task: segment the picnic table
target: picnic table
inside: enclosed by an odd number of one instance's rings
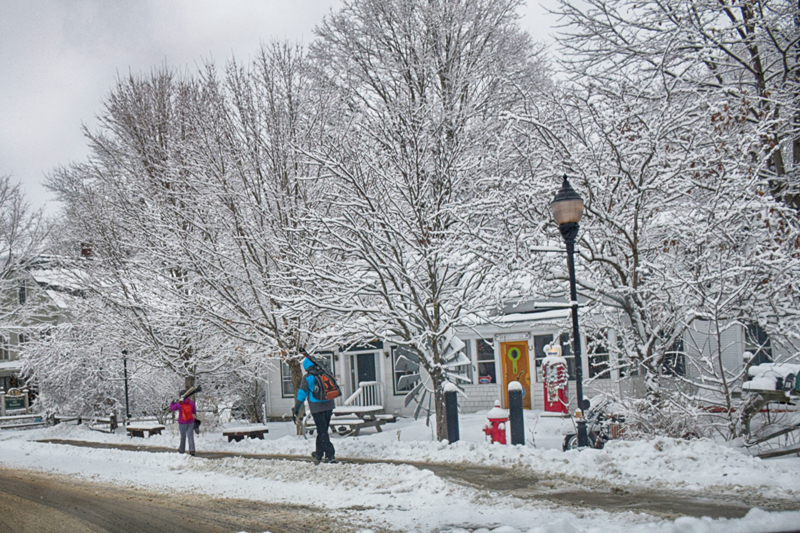
[[[241,426],[228,428],[223,430],[223,436],[227,437],[229,442],[235,440],[238,442],[242,440],[246,437],[251,438],[258,438],[262,440],[264,439],[264,434],[269,432],[267,426],[263,425],[250,425],[248,426]]]
[[[340,406],[334,408],[330,426],[342,436],[351,435],[358,436],[362,427],[374,427],[378,432],[382,432],[381,426],[387,422],[394,421],[394,415],[387,415],[383,414],[383,406],[376,405],[372,406]]]
[[[161,432],[166,426],[156,423],[149,423],[137,422],[128,424],[125,427],[130,437],[144,437],[144,433],[147,432],[148,438],[153,435],[161,435]]]

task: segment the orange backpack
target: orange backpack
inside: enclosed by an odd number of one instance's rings
[[[190,402],[186,400],[186,402],[180,404],[180,410],[181,416],[183,423],[187,423],[192,422],[194,418],[192,410],[192,406]]]

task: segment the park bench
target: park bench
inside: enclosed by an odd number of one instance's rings
[[[342,406],[335,408],[330,423],[331,430],[342,436],[359,436],[362,429],[365,428],[374,427],[377,432],[382,432],[382,424],[396,421],[396,416],[392,414],[378,414],[383,410],[383,406]],[[304,420],[304,428],[307,434],[312,434],[317,430],[312,417],[309,414]]]
[[[126,425],[126,430],[130,437],[144,437],[146,431],[148,438],[153,435],[160,435],[165,426],[157,423],[137,422],[133,422]]]
[[[223,430],[223,436],[228,438],[228,443],[234,440],[238,442],[244,439],[245,437],[252,438],[264,439],[264,434],[269,432],[267,426],[263,425],[255,425],[251,426],[241,426],[228,428]]]

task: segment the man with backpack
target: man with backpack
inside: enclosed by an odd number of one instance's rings
[[[335,449],[330,440],[329,431],[329,426],[335,405],[334,398],[341,394],[337,384],[331,374],[302,350],[301,352],[305,357],[302,363],[305,372],[298,391],[294,408],[292,410],[292,416],[295,421],[303,402],[308,399],[311,413],[316,426],[316,451],[311,454],[315,463],[323,462],[328,463],[335,463]]]
[[[186,393],[187,391],[183,390],[179,393],[180,399],[176,402],[171,402],[170,407],[170,411],[178,411],[178,419],[180,434],[180,438],[179,453],[185,453],[185,445],[188,435],[189,447],[189,455],[195,456],[195,448],[193,431],[195,426],[195,420],[196,408],[195,404]]]

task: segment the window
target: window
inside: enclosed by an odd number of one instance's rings
[[[494,350],[493,344],[491,340],[483,339],[477,339],[477,358],[478,380],[478,384],[491,384],[496,383],[496,372]]]
[[[542,361],[546,355],[544,352],[545,346],[553,342],[553,334],[534,336],[534,349],[536,370],[537,382],[543,382],[542,369],[541,371]],[[559,338],[562,350],[562,356],[566,360],[569,376],[569,380],[574,380],[576,371],[575,366],[575,358],[571,350],[570,338],[568,334],[561,334]]]
[[[322,363],[322,364],[329,373],[335,377],[336,377],[335,367],[334,362],[334,356],[333,352],[318,352],[313,355],[314,359]]]
[[[602,336],[597,338],[588,339],[588,359],[589,367],[588,372],[589,378],[606,379],[610,379],[610,373],[609,356],[606,339]]]
[[[664,375],[681,376],[686,376],[686,366],[683,338],[678,338],[666,352],[662,361],[662,371]]]
[[[749,324],[745,330],[745,351],[750,352],[754,357],[751,364],[756,365],[764,363],[769,363],[773,361],[772,357],[771,344],[770,340],[766,332],[757,324]]]
[[[285,361],[281,361],[281,385],[282,397],[294,397],[294,390],[291,377],[291,373],[289,365]]]
[[[19,288],[18,294],[19,302],[20,305],[24,305],[26,302],[26,297],[27,297],[25,284],[23,283]]]
[[[538,335],[534,336],[534,353],[536,377],[536,381],[542,383],[543,381],[542,362],[545,356],[545,347],[551,343],[553,339],[553,335],[549,334],[550,335]]]
[[[9,346],[8,339],[4,335],[0,335],[0,360],[6,361],[10,359]]]
[[[401,346],[393,346],[392,350],[394,395],[404,395],[412,389],[417,380],[413,378],[409,378],[401,379],[407,376],[418,375],[420,370],[419,357],[416,352],[407,347]]]
[[[559,338],[562,349],[562,357],[566,358],[569,376],[569,380],[575,380],[576,373],[575,358],[572,352],[572,348],[570,340],[570,335],[566,333],[562,333]]]

